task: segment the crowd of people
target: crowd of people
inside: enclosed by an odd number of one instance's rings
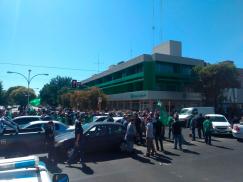
[[[50,120],[47,125],[45,129],[46,133],[46,143],[48,147],[49,155],[50,160],[54,160],[54,153],[53,155],[54,147],[54,125],[52,120],[58,120],[66,124],[71,125],[75,124],[75,144],[74,149],[67,162],[69,164],[73,163],[74,159],[78,156],[83,159],[83,133],[82,124],[89,122],[92,122],[94,116],[107,114],[107,122],[113,122],[113,116],[122,116],[123,118],[121,124],[125,126],[126,132],[124,139],[126,143],[124,150],[130,153],[134,153],[134,144],[143,146],[147,148],[145,156],[148,157],[156,155],[156,151],[164,151],[163,143],[165,139],[174,141],[174,149],[178,149],[183,150],[183,144],[184,138],[182,134],[183,124],[179,119],[179,116],[177,112],[173,114],[168,123],[167,126],[165,126],[161,120],[159,111],[151,112],[149,110],[138,112],[126,111],[128,112],[111,112],[107,113],[103,112],[82,112],[69,109],[52,110],[45,109],[41,109],[37,110],[29,110],[27,114],[30,115],[40,115],[44,119]],[[205,143],[211,145],[211,138],[212,124],[209,118],[204,118],[200,113],[197,117],[193,117],[190,122],[191,136],[193,141],[196,139],[196,129],[199,138],[205,137]],[[7,110],[4,112],[4,116],[8,118],[12,118],[14,114]],[[20,113],[16,116],[21,115],[26,115],[26,113],[18,112]],[[167,134],[165,132],[166,127],[168,127]]]
[[[183,150],[182,146],[184,139],[182,132],[183,127],[184,123],[180,122],[178,113],[174,113],[166,127],[161,120],[158,112],[152,113],[143,114],[143,116],[139,118],[137,112],[127,120],[130,122],[124,122],[125,126],[127,129],[126,133],[125,138],[128,144],[128,152],[133,151],[133,144],[136,143],[139,145],[146,145],[147,149],[146,156],[155,155],[156,151],[164,151],[163,142],[166,138],[174,141],[174,149],[178,149]],[[197,128],[198,138],[205,138],[205,143],[211,145],[211,141],[212,123],[208,117],[204,118],[201,113],[198,117],[193,117],[190,122],[190,128],[192,132],[191,135],[193,142],[196,138],[196,130]],[[165,133],[165,128],[168,127],[168,134]],[[142,139],[144,135],[145,140]],[[143,123],[145,127],[143,129]]]

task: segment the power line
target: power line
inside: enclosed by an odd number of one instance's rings
[[[22,64],[13,63],[5,62],[0,62],[0,65],[10,65],[15,66],[30,67],[40,68],[55,69],[64,70],[79,71],[88,71],[93,72],[97,70],[86,69],[76,68],[65,67],[49,66],[38,65]]]

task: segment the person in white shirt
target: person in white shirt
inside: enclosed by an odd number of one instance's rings
[[[128,122],[126,133],[125,138],[127,145],[127,151],[131,153],[132,151],[133,153],[133,148],[136,135],[136,130],[134,122],[134,118],[129,118],[129,124]]]
[[[147,150],[146,155],[148,158],[151,154],[152,156],[155,155],[155,149],[153,141],[154,137],[154,130],[152,120],[152,119],[150,116],[146,118],[146,123],[147,121],[146,128],[146,134],[147,146]]]

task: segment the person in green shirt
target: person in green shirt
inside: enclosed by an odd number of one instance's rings
[[[212,126],[212,122],[211,122],[209,117],[207,116],[205,121],[203,123],[203,128],[205,135],[205,143],[209,145],[211,145],[211,134],[213,127]]]

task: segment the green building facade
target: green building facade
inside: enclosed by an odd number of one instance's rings
[[[151,54],[153,55],[145,54],[137,57],[126,62],[121,62],[116,65],[112,65],[109,69],[101,73],[94,75],[87,79],[82,81],[82,83],[90,87],[95,86],[101,88],[108,96],[108,109],[116,109],[120,110],[127,109],[137,110],[150,109],[154,109],[158,100],[161,100],[170,110],[174,108],[182,107],[186,105],[201,105],[201,95],[198,93],[194,93],[192,87],[193,78],[192,71],[193,67],[199,65],[203,65],[205,61],[196,59],[158,53]]]

